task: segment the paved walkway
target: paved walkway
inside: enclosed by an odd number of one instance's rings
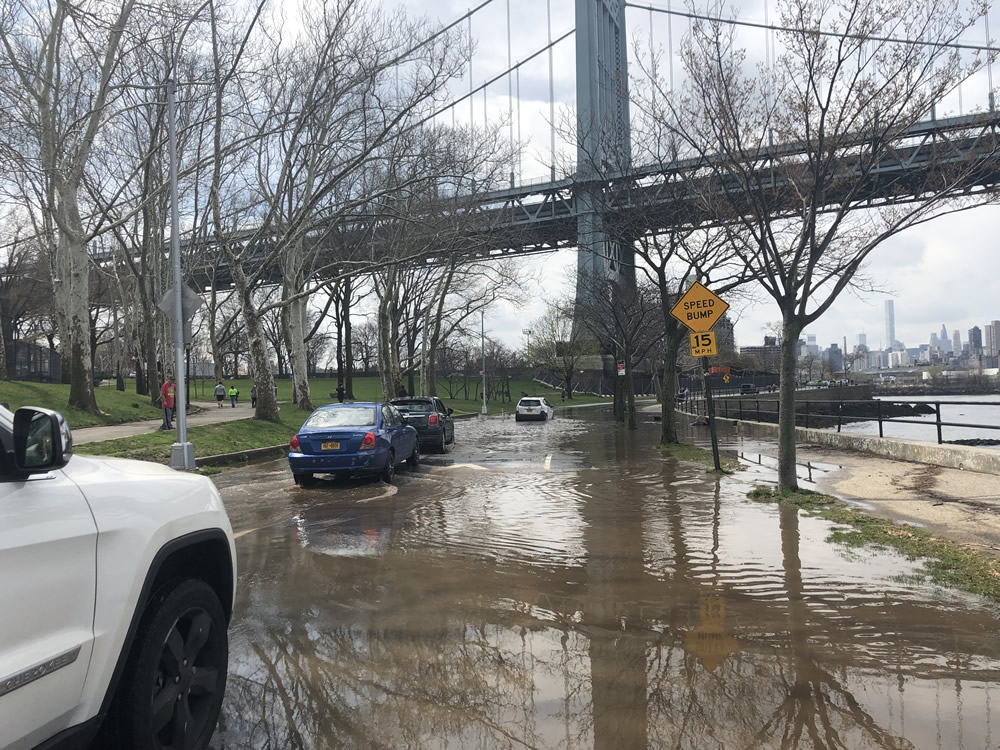
[[[72,430],[74,444],[83,444],[157,432],[163,420],[145,420],[120,424],[79,428]],[[253,410],[248,402],[239,404],[234,409],[226,402],[225,408],[219,409],[215,401],[193,401],[192,404],[198,406],[201,410],[188,416],[188,427],[247,419],[253,417]]]

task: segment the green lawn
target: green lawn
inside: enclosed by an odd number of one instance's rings
[[[99,417],[67,406],[69,395],[69,385],[36,383],[20,381],[0,381],[0,403],[6,403],[13,410],[23,406],[37,406],[62,412],[71,428],[136,421],[147,419],[161,419],[162,411],[150,404],[149,397],[136,395],[133,384],[130,389],[122,392],[106,386],[97,389],[96,400],[103,414]]]
[[[262,448],[287,443],[299,428],[304,420],[304,413],[287,403],[280,408],[281,423],[273,423],[251,418],[230,422],[190,427],[188,431],[188,439],[193,444],[196,456],[207,456]],[[171,446],[177,439],[175,431],[166,431],[79,445],[74,448],[77,453],[130,458],[168,463],[170,458]]]

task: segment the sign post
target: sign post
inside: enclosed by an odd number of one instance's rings
[[[729,305],[699,282],[695,282],[670,311],[672,316],[687,327],[692,332],[690,336],[691,355],[702,360],[703,385],[706,402],[706,409],[710,430],[714,467],[717,471],[721,471],[714,407],[711,391],[708,356],[717,356],[717,344],[715,334],[710,331],[728,310]]]

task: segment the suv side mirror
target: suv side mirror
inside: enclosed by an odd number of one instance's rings
[[[46,472],[62,468],[68,463],[72,455],[72,437],[71,432],[63,416],[57,412],[39,407],[21,407],[14,415],[13,428],[15,469],[19,474],[27,475]]]
[[[454,413],[454,409],[452,408],[448,408],[447,411],[447,415],[450,416]]]

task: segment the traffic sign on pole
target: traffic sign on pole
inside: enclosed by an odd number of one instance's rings
[[[624,377],[626,373],[625,362],[620,360],[617,364],[617,372],[618,376]]]
[[[673,317],[695,332],[709,332],[729,308],[729,305],[699,282],[695,282],[680,299],[670,312]]]
[[[696,358],[703,357],[716,356],[718,353],[715,333],[710,331],[708,332],[690,334],[691,356]]]

